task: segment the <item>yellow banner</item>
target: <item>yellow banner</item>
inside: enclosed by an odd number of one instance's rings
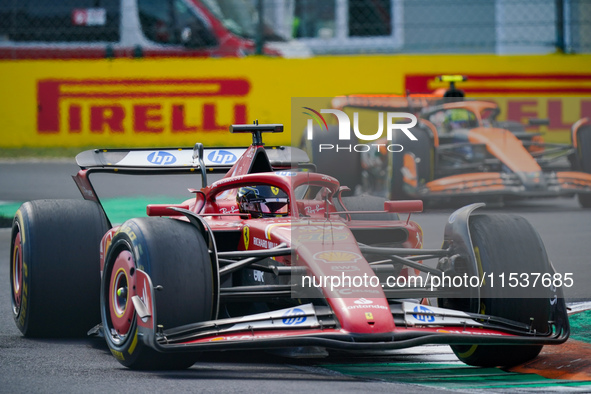
[[[19,147],[93,146],[106,147],[191,146],[197,141],[210,146],[238,146],[250,143],[250,136],[227,134],[229,124],[257,121],[261,123],[282,123],[287,126],[285,134],[264,136],[266,144],[290,144],[291,97],[327,97],[355,93],[382,93],[427,92],[446,85],[433,79],[439,74],[461,74],[470,76],[470,81],[458,84],[470,97],[498,97],[504,119],[556,116],[554,123],[543,129],[552,141],[567,141],[569,126],[581,116],[591,116],[591,55],[502,56],[484,55],[393,55],[389,56],[324,57],[306,59],[279,59],[256,57],[241,59],[149,59],[0,61],[0,115],[2,122],[0,133],[0,148]]]

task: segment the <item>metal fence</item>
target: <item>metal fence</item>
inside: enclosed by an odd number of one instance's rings
[[[277,53],[267,48],[284,39],[299,44],[300,54],[417,53],[549,53],[558,51],[568,53],[591,53],[591,0],[65,0],[0,0],[0,53],[4,58],[21,57],[24,49],[29,57],[61,57],[69,50],[102,49],[96,56],[112,56],[118,53],[135,57],[160,52],[171,56],[195,54],[194,50],[205,49],[197,54],[218,56],[248,54],[256,52]],[[234,51],[223,48],[229,36],[236,37]]]
[[[316,53],[357,53],[361,52],[384,53],[392,52],[417,53],[545,53],[557,51],[575,53],[591,51],[591,1],[587,0],[336,0],[332,1],[296,0],[294,10],[295,21],[292,36],[309,44]],[[274,2],[275,7],[281,6],[281,2]]]

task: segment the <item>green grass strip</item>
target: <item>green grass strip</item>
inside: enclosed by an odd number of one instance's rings
[[[591,310],[587,310],[582,312],[576,313],[569,316],[569,320],[571,327],[571,338],[584,342],[591,343]]]
[[[138,197],[128,197],[114,198],[101,200],[104,209],[109,219],[113,225],[120,224],[129,219],[137,217],[147,217],[146,208],[148,204],[176,204],[184,202],[177,197],[163,196],[152,196],[148,197],[140,196]],[[8,226],[10,226],[11,220],[22,203],[20,202],[11,202],[9,203],[0,204],[0,218],[4,218]]]
[[[342,364],[322,365],[322,367],[347,375],[413,384],[423,385],[451,389],[484,389],[537,388],[549,388],[579,386],[591,386],[591,382],[570,381],[554,379],[548,379],[535,374],[524,374],[504,371],[498,368],[481,368],[471,367],[459,364],[415,363],[377,363],[375,364]]]

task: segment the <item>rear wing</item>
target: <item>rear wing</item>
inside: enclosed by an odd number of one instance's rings
[[[203,186],[207,185],[206,173],[226,173],[248,149],[243,147],[203,148],[202,143],[197,143],[194,148],[130,149],[99,149],[84,151],[76,156],[76,161],[81,169],[73,178],[84,199],[97,202],[102,205],[89,177],[90,173],[111,173],[137,175],[156,175],[201,173]],[[293,167],[314,168],[305,152],[297,148],[280,146],[278,147],[264,147],[266,154],[273,169],[289,169]]]
[[[95,149],[82,152],[76,156],[76,161],[82,170],[102,171],[118,171],[128,173],[170,172],[190,172],[206,170],[210,173],[226,173],[248,149],[243,147],[232,147],[202,148],[202,156],[198,144],[193,148],[165,148],[143,149]],[[302,166],[310,163],[309,157],[303,150],[287,146],[264,147],[272,167],[280,169],[285,168],[290,168],[295,165]]]

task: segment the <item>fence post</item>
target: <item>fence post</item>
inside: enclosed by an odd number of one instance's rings
[[[564,0],[555,0],[556,10],[556,44],[557,52],[561,53],[565,53],[565,39],[564,30],[565,26],[564,19],[565,18],[564,11]]]
[[[256,44],[255,53],[258,55],[262,55],[264,46],[264,3],[263,5],[264,0],[257,0],[257,7],[258,21],[256,37]]]

